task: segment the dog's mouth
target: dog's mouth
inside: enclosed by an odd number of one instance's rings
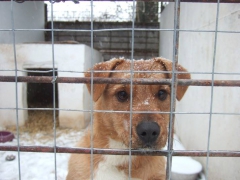
[[[157,146],[152,144],[153,143],[146,143],[148,144],[144,144],[141,148],[142,149],[149,149],[154,150],[158,147]]]
[[[141,145],[139,149],[150,150],[155,150],[159,149],[159,147],[156,143],[152,144],[153,143],[149,143],[145,144],[142,144],[142,147]]]
[[[158,145],[157,141],[153,142],[144,142],[146,143],[142,142],[139,138],[137,141],[132,143],[132,149],[139,150],[155,150],[159,149],[159,143]]]

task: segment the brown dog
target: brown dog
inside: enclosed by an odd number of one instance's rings
[[[93,99],[95,103],[95,110],[120,111],[124,113],[114,112],[94,112],[93,133],[89,128],[85,134],[77,146],[91,148],[91,132],[93,135],[93,144],[94,148],[102,148],[128,149],[130,142],[130,98],[131,88],[129,84],[94,84],[93,89]],[[132,123],[131,132],[132,130],[131,145],[132,149],[153,149],[157,150],[163,148],[166,144],[168,132],[169,117],[169,113],[160,113],[170,111],[170,96],[171,88],[167,85],[133,85],[132,90]],[[66,180],[89,180],[92,174],[93,180],[127,180],[129,172],[129,157],[126,155],[93,155],[93,173],[91,170],[91,159],[89,154],[73,154],[70,159],[69,164],[69,172]],[[131,163],[131,179],[138,180],[165,180],[165,159],[161,156],[132,156]],[[150,60],[142,60],[134,61],[133,67],[134,73],[133,78],[166,79],[171,79],[171,73],[161,73],[156,71],[172,71],[172,62],[162,58],[155,58]],[[107,62],[96,64],[93,69],[98,71],[94,73],[94,77],[110,78],[130,78],[131,61],[122,59],[114,59]],[[181,100],[187,88],[186,86],[177,86],[177,99]],[[178,74],[178,79],[190,79],[190,74],[186,73]],[[179,65],[178,72],[187,72],[186,69]],[[91,84],[87,85],[89,93],[91,89]],[[109,71],[109,69],[117,72],[100,72],[99,71]],[[86,73],[85,76],[90,77],[91,73]],[[147,113],[146,111],[151,111],[154,113]],[[129,71],[127,72],[118,72],[116,71]],[[143,71],[154,71],[151,73]],[[140,112],[145,111],[145,114]]]

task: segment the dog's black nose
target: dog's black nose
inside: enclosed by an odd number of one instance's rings
[[[144,121],[140,123],[139,123],[136,128],[138,136],[145,146],[149,147],[149,146],[151,147],[157,139],[160,133],[160,129],[159,125],[155,122],[149,121]]]

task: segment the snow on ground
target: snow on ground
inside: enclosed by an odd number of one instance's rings
[[[47,153],[25,152],[20,152],[20,164],[21,180],[51,180],[55,179],[55,164],[54,153]],[[19,180],[18,156],[18,152],[6,151],[0,151],[0,180]],[[21,133],[20,136],[20,146],[53,146],[54,142],[53,134],[43,133],[44,132],[35,134]],[[81,136],[82,132],[71,130],[57,130],[57,139],[56,137],[57,146],[68,147],[74,147]],[[65,180],[67,173],[68,160],[71,154],[65,153],[57,153],[56,157],[57,171],[57,180]],[[12,145],[17,146],[17,139],[15,138],[12,142],[0,143],[0,146]],[[12,155],[16,156],[15,160],[11,161],[6,161],[5,159],[8,155]]]
[[[54,153],[47,153],[25,152],[20,152],[20,164],[21,180],[55,180],[55,157]],[[19,172],[18,153],[9,151],[0,151],[0,180],[19,180]],[[21,146],[53,146],[54,142],[53,133],[42,132],[34,134],[24,133],[20,133],[19,137]],[[58,129],[56,137],[57,146],[66,147],[74,147],[80,138],[83,134],[83,132],[67,129]],[[71,154],[65,153],[56,153],[57,175],[57,180],[65,180],[68,170],[68,160]],[[185,157],[181,157],[180,161],[175,161],[177,157],[173,157],[173,170],[177,172],[181,170],[183,165],[187,158],[188,158],[188,163],[184,165],[188,167],[181,173],[185,174],[189,174],[189,168],[197,164],[197,169],[193,169],[197,173],[201,171],[201,165],[190,157]],[[182,145],[177,136],[174,136],[174,150],[183,150],[185,149]],[[15,138],[12,142],[0,143],[0,146],[12,145],[17,146],[17,139]],[[9,155],[13,155],[17,157],[12,161],[6,161],[6,157]]]

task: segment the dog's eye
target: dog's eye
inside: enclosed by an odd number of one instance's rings
[[[117,94],[117,98],[120,102],[124,102],[125,101],[128,99],[128,95],[126,91],[119,91]]]
[[[168,94],[167,93],[165,90],[159,90],[157,96],[158,94],[158,98],[162,101],[164,101],[167,97]]]

